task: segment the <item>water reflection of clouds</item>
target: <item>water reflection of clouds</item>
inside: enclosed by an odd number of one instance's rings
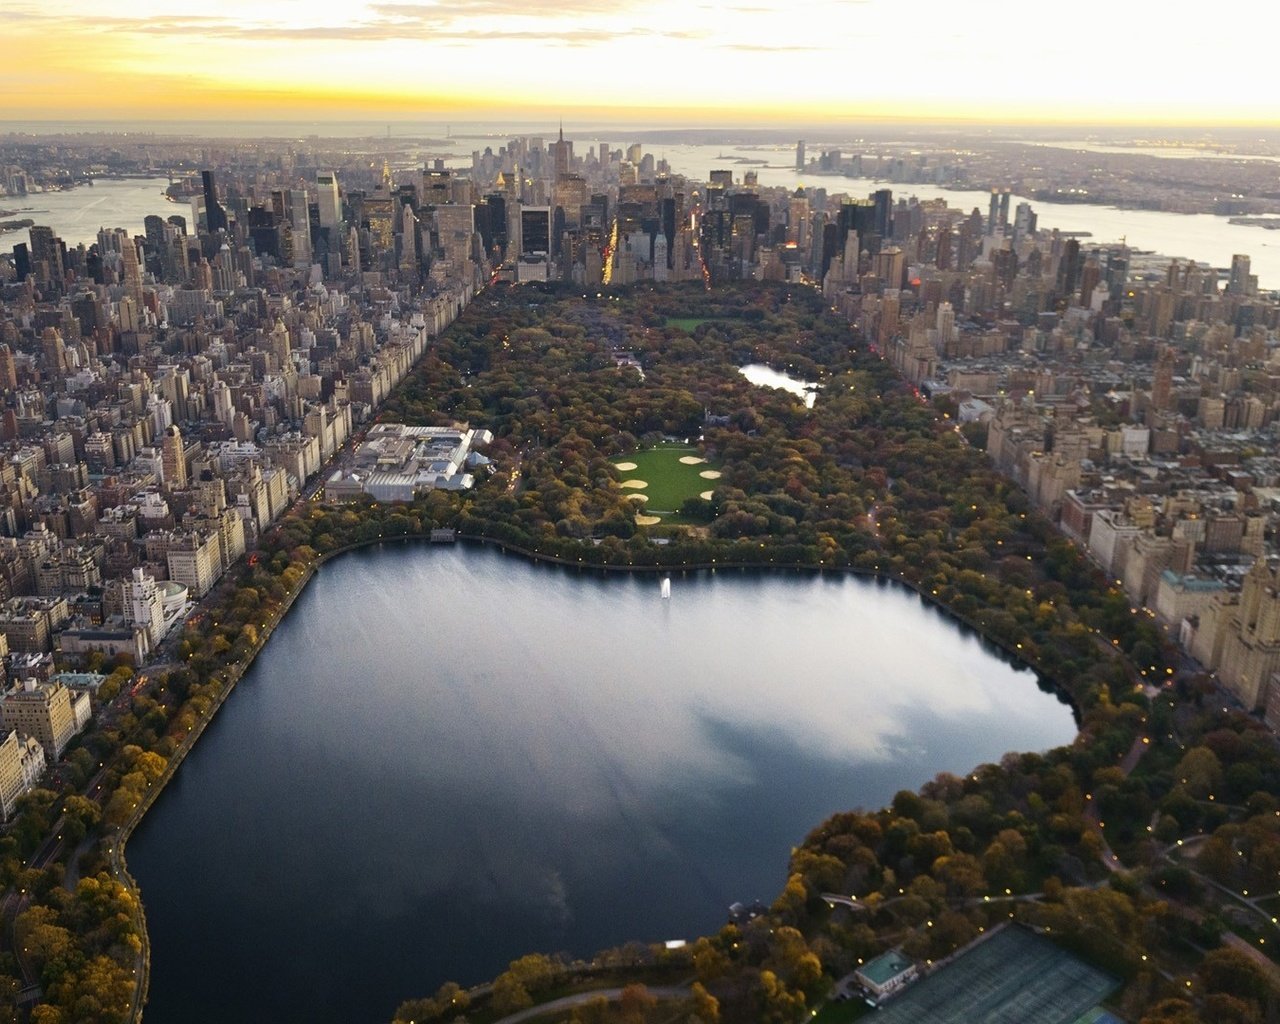
[[[721,819],[726,802],[760,799],[776,782],[769,773],[808,761],[860,772],[964,770],[1003,751],[981,749],[987,731],[1030,737],[1033,748],[1069,740],[1069,727],[1039,725],[1047,700],[1030,675],[1002,662],[907,591],[840,577],[707,575],[675,578],[671,601],[661,601],[656,578],[606,579],[540,568],[489,553],[439,552],[406,560],[399,581],[397,548],[371,555],[374,571],[349,571],[362,563],[335,563],[345,591],[346,630],[361,642],[340,644],[308,627],[268,649],[264,664],[321,665],[290,680],[300,699],[339,700],[343,714],[319,717],[302,742],[289,742],[290,756],[314,761],[316,774],[340,764],[372,795],[357,816],[371,834],[373,870],[352,880],[353,899],[382,916],[444,889],[464,889],[475,902],[510,901],[549,921],[572,916],[561,870],[586,850],[606,848],[638,865],[680,860],[690,832]],[[297,739],[290,704],[271,701],[262,728]],[[434,851],[406,873],[393,869],[405,836],[413,848]],[[396,876],[391,897],[378,894],[378,878]],[[980,738],[965,727],[981,722]]]
[[[382,572],[363,574],[350,603],[353,632],[385,636],[388,624],[410,618],[416,627],[388,639],[418,671],[361,682],[389,696],[410,696],[422,706],[387,723],[375,700],[366,701],[369,721],[399,741],[426,745],[432,782],[557,813],[580,823],[626,814],[664,796],[703,794],[707,800],[758,781],[750,757],[717,744],[705,725],[709,720],[773,732],[810,756],[846,763],[883,763],[919,752],[912,712],[925,707],[939,720],[1007,713],[1012,727],[1044,699],[1030,676],[994,658],[971,638],[927,610],[908,592],[851,579],[786,576],[745,581],[735,576],[676,578],[671,602],[659,601],[653,578],[602,579],[537,568],[497,556],[434,555],[410,563],[413,599],[407,603]],[[358,673],[353,651],[336,651],[334,669]]]

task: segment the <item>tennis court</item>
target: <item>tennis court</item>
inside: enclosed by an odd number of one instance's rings
[[[1119,987],[1119,980],[1089,965],[1044,937],[1016,925],[1007,926],[964,953],[957,959],[886,1003],[876,1018],[878,1024],[1073,1024]]]

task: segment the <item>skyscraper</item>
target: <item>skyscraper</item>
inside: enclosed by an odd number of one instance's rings
[[[149,215],[143,218],[145,236],[144,251],[146,268],[158,280],[163,279],[163,262],[162,257],[165,247],[165,230],[167,226],[162,218],[156,215]]]
[[[41,338],[42,352],[46,371],[55,376],[59,376],[65,373],[68,369],[65,345],[60,333],[56,328],[50,326],[44,328]]]
[[[563,128],[561,124],[557,141],[552,143],[550,147],[552,152],[554,175],[558,179],[569,174],[572,164],[572,142],[564,139]]]
[[[506,200],[503,194],[496,192],[486,196],[480,209],[485,211],[485,215],[477,219],[486,253],[493,254],[504,254],[507,246],[507,225]]]
[[[1128,263],[1127,249],[1113,250],[1108,254],[1106,276],[1112,300],[1119,300],[1127,283]]]
[[[531,206],[520,209],[520,251],[522,256],[546,255],[550,254],[551,226],[551,209],[547,206]]]
[[[64,265],[62,257],[63,245],[51,227],[36,225],[29,228],[31,271],[39,283],[61,286],[64,279]]]
[[[880,189],[875,192],[872,197],[875,207],[875,221],[874,230],[883,239],[891,238],[892,231],[892,218],[893,198],[891,189]]]
[[[1037,217],[1030,205],[1024,202],[1017,205],[1015,213],[1014,226],[1014,236],[1015,242],[1019,242],[1024,238],[1034,234],[1036,230]]]
[[[402,273],[411,274],[417,272],[418,262],[418,221],[411,206],[406,203],[400,209],[400,240],[401,244],[399,265]]]
[[[797,171],[802,171],[806,168],[805,149],[805,144],[804,140],[798,140],[796,150],[796,162],[795,166]]]
[[[14,262],[18,281],[23,281],[32,274],[32,262],[27,243],[19,243],[14,246]]]
[[[294,267],[305,268],[311,264],[311,254],[310,222],[305,189],[291,190],[289,201],[289,218],[291,230]]]
[[[210,169],[201,172],[204,192],[207,228],[209,232],[213,233],[219,230],[226,230],[228,226],[228,221],[224,210],[217,198],[214,174]]]
[[[945,345],[954,341],[956,336],[955,315],[952,305],[945,301],[939,304],[936,317],[936,327],[940,342]]]
[[[247,230],[255,252],[260,255],[269,255],[279,260],[282,250],[282,229],[277,220],[273,209],[268,207],[254,206],[249,209],[247,216]]]
[[[1251,264],[1251,260],[1248,255],[1236,254],[1232,258],[1230,273],[1226,290],[1229,294],[1238,295],[1247,295],[1249,291],[1249,283]]]
[[[432,206],[452,202],[451,189],[452,173],[445,168],[424,168],[422,175],[422,184],[420,192],[422,206]]]
[[[363,205],[364,221],[368,228],[370,252],[375,255],[375,266],[377,253],[394,252],[395,219],[396,215],[394,199],[385,184],[379,184],[371,195],[364,198]]]
[[[272,189],[271,194],[271,220],[278,234],[278,249],[276,254],[281,261],[291,265],[293,258],[293,233],[291,213],[292,201],[290,189]]]
[[[1071,237],[1065,242],[1059,264],[1057,279],[1058,291],[1061,296],[1069,296],[1075,289],[1078,283],[1081,264],[1080,251],[1080,244],[1077,238]]]
[[[188,479],[184,440],[177,425],[170,425],[165,431],[162,441],[162,465],[165,486],[171,489],[185,488]]]
[[[7,344],[0,343],[0,389],[5,391],[17,388],[16,363],[12,351]]]
[[[1078,304],[1083,307],[1089,307],[1093,292],[1102,279],[1102,270],[1096,256],[1090,256],[1085,260],[1080,275]]]
[[[1174,356],[1172,350],[1167,347],[1162,347],[1158,357],[1153,376],[1151,395],[1151,405],[1157,412],[1172,408],[1172,384],[1174,364]]]
[[[808,199],[802,189],[796,189],[789,202],[787,233],[787,242],[796,244],[802,250],[807,248],[810,210]]]
[[[335,172],[329,171],[322,171],[317,173],[316,181],[317,189],[320,226],[324,228],[336,228],[342,220],[342,214],[338,183]]]
[[[126,292],[141,309],[144,300],[142,286],[141,269],[139,263],[135,241],[122,231],[121,246],[123,284]]]

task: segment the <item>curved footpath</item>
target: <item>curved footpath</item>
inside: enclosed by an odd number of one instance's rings
[[[493,1024],[520,1024],[547,1015],[574,1008],[602,997],[611,1002],[619,999],[625,989],[615,987],[578,993],[534,1006],[499,1019]],[[657,987],[646,989],[648,994],[662,1001],[688,998],[691,990],[686,987]]]
[[[223,685],[207,713],[200,718],[170,756],[164,773],[148,787],[129,819],[119,829],[115,836],[103,835],[112,872],[134,897],[137,929],[141,940],[140,961],[131,1010],[131,1021],[141,1022],[151,971],[150,943],[140,888],[128,869],[125,852],[127,841],[251,665],[317,572],[325,562],[355,550],[391,543],[440,541],[427,532],[375,538],[350,543],[318,556],[294,590],[284,600],[275,616],[260,633],[257,644],[245,659],[219,671],[216,675]],[[1012,644],[989,635],[981,624],[941,603],[920,585],[902,576],[879,570],[848,566],[716,561],[675,565],[608,565],[573,561],[480,535],[454,534],[457,539],[496,547],[531,560],[600,573],[666,573],[705,570],[724,570],[833,572],[887,580],[904,586],[1011,657],[1032,669],[1071,705],[1079,721],[1079,710],[1071,696],[1053,677]],[[542,1013],[561,1008],[552,1003],[523,1013]],[[520,1013],[499,1023],[513,1024],[530,1018]],[[581,1001],[615,991],[601,990],[582,994]],[[661,998],[676,998],[664,993],[681,990],[654,989]]]

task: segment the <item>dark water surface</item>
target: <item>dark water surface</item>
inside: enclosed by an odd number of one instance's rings
[[[483,981],[525,951],[586,953],[631,939],[691,938],[720,927],[733,900],[772,900],[782,886],[790,849],[831,812],[877,805],[943,771],[961,772],[1013,750],[1041,750],[1070,741],[1076,731],[1069,707],[906,590],[844,576],[718,573],[674,577],[670,600],[660,600],[657,577],[608,577],[540,566],[488,549],[404,545],[349,554],[323,568],[129,843],[128,862],[142,889],[154,951],[148,1024],[307,1021],[319,1024],[387,1021],[399,1000],[432,992],[443,980]]]

